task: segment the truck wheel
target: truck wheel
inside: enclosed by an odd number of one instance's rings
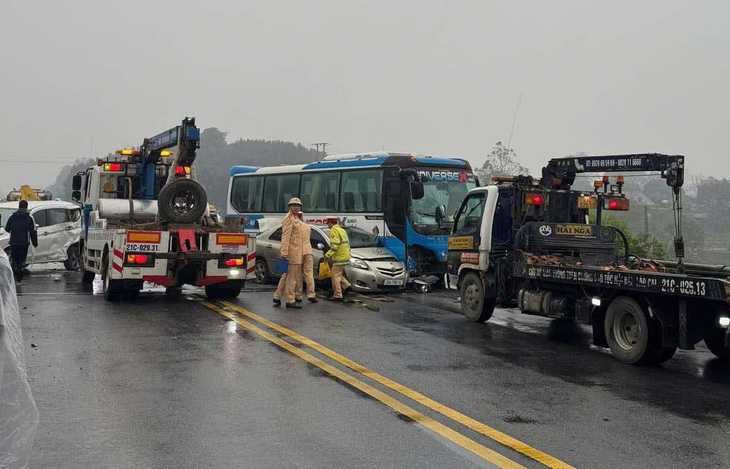
[[[161,218],[169,222],[181,224],[198,223],[204,214],[207,207],[207,194],[200,184],[190,179],[179,179],[163,187],[160,191],[158,197],[158,208]]]
[[[109,273],[109,261],[108,255],[104,257],[102,271],[102,285],[104,298],[108,301],[115,302],[120,300],[124,291],[121,280],[111,280]]]
[[[240,280],[230,280],[219,284],[209,285],[205,287],[206,296],[210,299],[230,299],[235,298],[239,295],[242,288],[243,288],[244,282]]]
[[[462,283],[461,292],[461,303],[463,313],[468,320],[474,322],[484,322],[491,318],[495,307],[495,299],[487,298],[484,297],[484,290],[482,282],[480,278],[476,273],[471,272],[466,274]]]
[[[610,349],[615,358],[624,363],[631,364],[644,364],[657,361],[661,354],[650,346],[649,326],[646,314],[639,304],[629,297],[619,297],[612,301],[607,310],[604,322],[605,336]]]
[[[725,330],[715,326],[708,330],[705,334],[704,340],[707,346],[713,354],[723,361],[730,361],[730,347],[724,345]]]
[[[74,271],[78,271],[80,267],[81,261],[78,243],[69,247],[67,251],[67,259],[64,263],[65,270]]]
[[[261,258],[257,258],[255,265],[255,272],[256,282],[260,284],[269,284],[272,280],[270,272],[266,261]]]

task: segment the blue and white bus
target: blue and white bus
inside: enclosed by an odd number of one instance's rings
[[[247,218],[246,229],[254,231],[267,228],[280,221],[288,209],[287,204],[291,197],[299,197],[302,201],[305,222],[318,223],[329,217],[338,217],[342,224],[361,228],[378,236],[382,245],[394,253],[399,260],[405,262],[413,276],[440,275],[446,272],[447,242],[449,229],[454,216],[467,192],[478,184],[467,160],[440,158],[406,153],[376,152],[372,153],[327,156],[321,161],[303,165],[268,167],[235,166],[231,169],[228,196],[227,215]]]

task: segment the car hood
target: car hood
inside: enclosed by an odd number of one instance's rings
[[[390,259],[395,259],[395,256],[388,250],[384,248],[380,247],[374,247],[370,248],[355,248],[351,249],[351,257],[353,258],[367,260]]]

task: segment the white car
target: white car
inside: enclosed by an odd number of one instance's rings
[[[74,271],[80,268],[80,258],[79,243],[81,232],[81,208],[73,203],[61,201],[28,201],[28,210],[36,223],[39,247],[35,248],[31,245],[28,253],[27,264],[36,264],[52,262],[63,262],[66,269]],[[8,219],[18,208],[19,201],[0,203],[0,248],[10,256],[10,248],[9,243],[10,235],[4,229]]]

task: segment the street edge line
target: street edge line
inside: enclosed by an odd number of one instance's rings
[[[229,302],[220,300],[220,303],[266,326],[290,337],[353,370],[441,414],[463,425],[548,467],[555,469],[575,469],[574,467],[560,460],[526,444],[498,430],[488,426],[456,410],[435,401],[418,392],[378,374],[316,342],[288,329]]]
[[[318,367],[332,376],[365,393],[399,413],[406,416],[414,421],[476,455],[502,468],[517,469],[526,469],[525,467],[461,434],[406,405],[379,390],[332,366],[304,351],[245,320],[207,301],[202,301],[203,305],[266,339],[309,363]]]

